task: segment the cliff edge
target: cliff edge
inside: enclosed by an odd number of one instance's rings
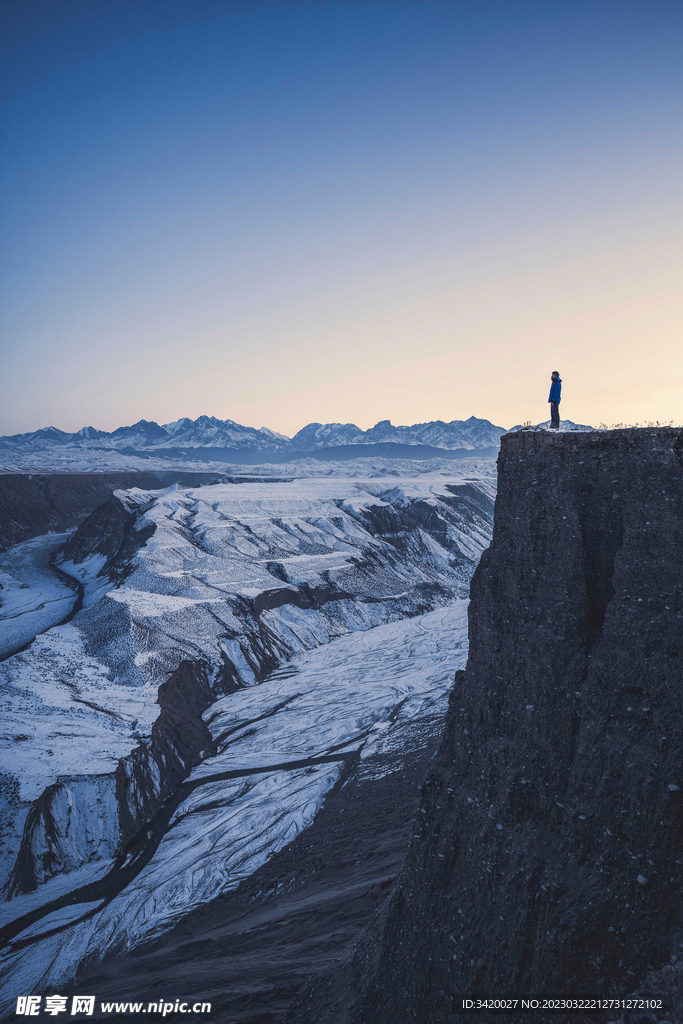
[[[364,1024],[442,1024],[459,1018],[463,996],[626,996],[637,991],[663,998],[664,1011],[624,1016],[624,1021],[683,1020],[679,958],[683,959],[683,430],[669,428],[568,434],[522,431],[502,437],[493,538],[476,571],[471,586],[469,659],[466,670],[456,675],[443,741],[423,787],[423,798],[403,872],[372,930],[359,943],[352,963],[316,980],[298,999],[287,1022],[355,1021]],[[475,1013],[479,1022],[530,1018]],[[564,1021],[561,1012],[541,1019]]]

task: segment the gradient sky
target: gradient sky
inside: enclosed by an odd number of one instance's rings
[[[110,429],[145,418],[163,422],[204,413],[292,434],[310,420],[407,423],[481,416],[503,426],[546,418],[550,370],[559,368],[564,381],[562,415],[583,423],[683,420],[683,59],[683,3],[666,0],[493,0],[234,3],[224,0],[4,0],[2,7],[2,355],[0,435],[45,427]]]

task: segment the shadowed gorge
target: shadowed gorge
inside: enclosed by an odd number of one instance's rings
[[[321,976],[299,996],[287,1019],[289,1024],[351,1021],[364,1024],[455,1021],[464,995],[660,995],[664,1009],[624,1019],[682,1021],[680,954],[683,940],[682,884],[683,790],[682,642],[683,630],[683,431],[674,429],[643,429],[554,436],[530,430],[502,438],[493,538],[472,579],[469,615],[470,649],[466,671],[457,672],[442,743],[423,784],[422,803],[403,872],[369,932],[359,942],[352,962]],[[476,1019],[525,1020],[526,1016],[483,1015]],[[552,1020],[580,1020],[582,1015],[559,1013]]]

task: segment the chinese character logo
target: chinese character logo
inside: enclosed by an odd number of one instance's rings
[[[55,1016],[62,1012],[65,1012],[67,1007],[67,997],[56,995],[46,997],[45,1004],[45,1012],[51,1015]]]
[[[23,1015],[38,1016],[40,1011],[41,997],[34,995],[28,996],[20,996],[17,998],[16,1015]]]
[[[79,1013],[83,1013],[87,1015],[93,1015],[95,1003],[95,996],[74,996],[72,1002],[71,1016]]]

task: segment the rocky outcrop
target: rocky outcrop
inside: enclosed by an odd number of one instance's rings
[[[168,486],[176,482],[185,482],[187,486],[197,486],[226,478],[215,474],[164,472],[157,473],[139,472],[65,473],[41,474],[0,473],[0,551],[6,550],[9,546],[42,534],[67,531],[84,521],[96,508],[109,499],[115,490],[136,487],[142,489],[156,489]]]
[[[106,559],[97,575],[105,576],[114,583],[121,583],[131,571],[131,561],[137,552],[155,532],[155,523],[140,524],[139,508],[130,510],[120,496],[113,495],[93,512],[69,540],[60,555],[60,561],[82,563],[94,555]],[[152,503],[154,497],[150,496],[148,504]]]
[[[37,886],[55,875],[76,870],[91,862],[112,857],[119,844],[120,837],[114,775],[66,777],[49,786],[31,806],[25,820],[21,845],[4,893],[6,898],[34,891]]]
[[[161,708],[160,713],[152,728],[151,742],[141,745],[119,763],[116,773],[116,791],[120,830],[119,849],[157,812],[164,802],[189,775],[193,767],[201,762],[202,755],[212,753],[211,735],[201,716],[211,702],[208,665],[200,662],[195,663],[184,661],[159,689],[158,702]]]
[[[403,873],[375,928],[357,947],[350,983],[340,971],[317,981],[299,1000],[287,1020],[293,1023],[350,1020],[371,1024],[455,1021],[464,995],[603,995],[664,993],[664,1012],[629,1019],[682,1021],[679,958],[683,934],[683,430],[649,429],[554,435],[523,431],[503,437],[492,542],[471,580],[469,665],[455,680],[443,742],[424,785],[422,804]],[[553,1014],[552,1021],[579,1020],[581,1016]],[[478,1020],[500,1020],[500,1015],[479,1015]]]

